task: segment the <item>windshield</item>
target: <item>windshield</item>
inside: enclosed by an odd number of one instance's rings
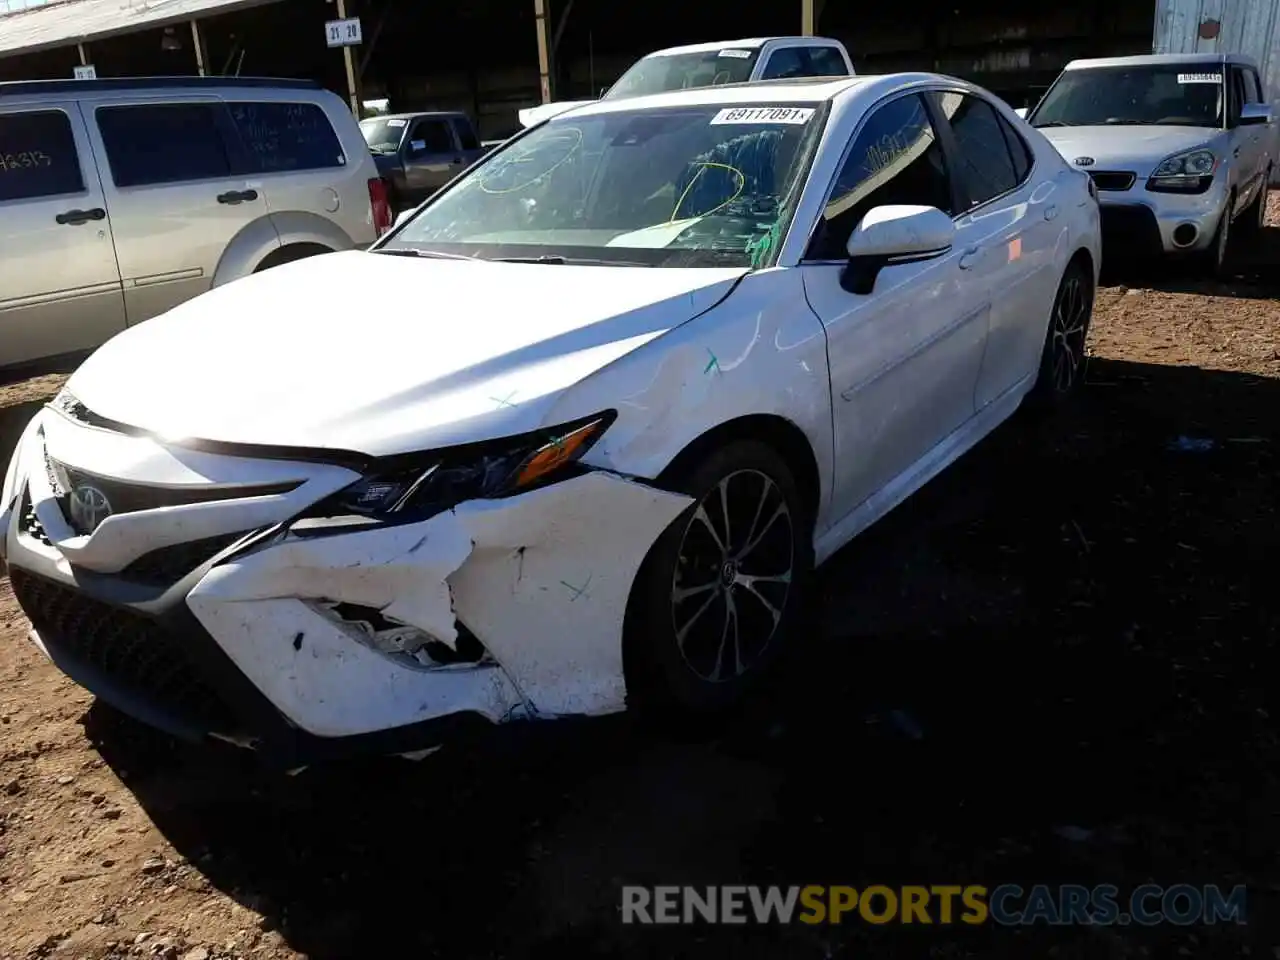
[[[721,50],[645,57],[632,66],[605,94],[604,99],[637,96],[690,88],[697,88],[723,84],[745,82],[749,79],[759,55],[759,49],[738,49],[727,47]]]
[[[612,112],[553,120],[497,151],[462,176],[377,249],[474,256],[486,259],[534,258],[650,266],[762,266],[772,262],[802,185],[826,111],[818,104],[762,105],[703,105]]]
[[[1224,87],[1221,66],[1200,63],[1109,67],[1071,70],[1064,73],[1029,119],[1036,127],[1134,124],[1221,127],[1223,122]]]
[[[382,118],[362,121],[360,127],[366,142],[372,151],[376,153],[395,153],[399,147],[407,125],[407,120],[398,118]]]

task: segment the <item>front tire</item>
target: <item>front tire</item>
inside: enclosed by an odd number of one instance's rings
[[[1224,280],[1229,278],[1233,249],[1234,233],[1231,213],[1235,203],[1235,195],[1233,192],[1228,198],[1211,245],[1203,255],[1205,272],[1213,279]]]
[[[729,442],[677,476],[667,485],[695,499],[654,543],[637,576],[628,608],[625,643],[629,707],[662,720],[721,714],[742,702],[801,638],[813,569],[812,519],[789,467],[772,447],[753,439]]]
[[[1028,397],[1032,407],[1043,410],[1053,410],[1062,407],[1078,393],[1086,374],[1088,361],[1086,346],[1095,297],[1093,275],[1084,261],[1078,257],[1068,265],[1055,296],[1038,370],[1037,380]]]

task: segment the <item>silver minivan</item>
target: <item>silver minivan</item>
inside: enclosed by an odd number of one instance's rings
[[[156,316],[206,290],[263,269],[310,255],[366,247],[390,227],[392,214],[383,183],[350,108],[338,96],[311,82],[248,78],[189,78],[0,82],[0,369],[93,349],[124,328]]]

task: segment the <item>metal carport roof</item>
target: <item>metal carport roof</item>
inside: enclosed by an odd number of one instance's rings
[[[56,0],[47,4],[0,16],[0,57],[39,51],[172,24],[206,16],[267,4],[277,0]]]

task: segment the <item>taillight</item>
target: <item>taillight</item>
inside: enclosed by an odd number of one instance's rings
[[[373,223],[378,238],[389,231],[393,223],[393,216],[386,182],[381,178],[373,178],[368,181],[368,189],[372,212]]]

